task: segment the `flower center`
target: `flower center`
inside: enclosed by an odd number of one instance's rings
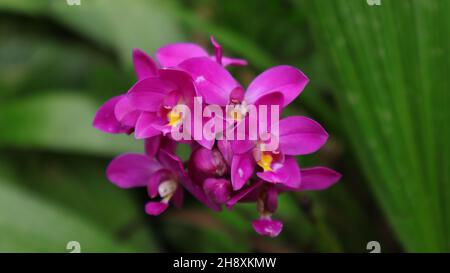
[[[231,92],[229,98],[229,102],[228,104],[230,108],[227,111],[228,118],[229,118],[234,122],[238,122],[242,120],[246,115],[248,111],[247,103],[245,102],[244,95],[244,89],[241,87],[235,87]]]
[[[261,155],[261,157],[259,161],[257,161],[257,164],[261,167],[262,167],[264,171],[272,171],[271,165],[273,161],[273,158],[270,152],[262,152]]]
[[[244,101],[242,101],[242,102],[234,104],[229,104],[228,117],[231,120],[235,122],[239,122],[244,119],[248,112],[248,106],[246,102]]]
[[[176,126],[180,121],[181,123],[182,117],[181,112],[176,108],[174,108],[167,114],[167,118],[169,122],[168,125],[174,127],[172,126]]]
[[[168,203],[177,189],[178,185],[178,183],[174,180],[168,180],[161,182],[158,188],[158,192],[161,198],[162,198],[162,202]]]

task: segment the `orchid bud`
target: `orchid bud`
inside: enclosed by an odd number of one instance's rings
[[[219,150],[215,148],[211,150],[201,147],[199,147],[192,153],[190,158],[188,167],[191,174],[195,174],[196,180],[200,177],[203,177],[203,179],[210,177],[217,177],[222,176],[226,173],[228,168],[225,160]]]
[[[243,88],[241,87],[237,87],[233,89],[230,94],[230,102],[234,104],[238,104],[242,102],[244,98],[244,94],[245,92]]]
[[[214,202],[218,204],[222,204],[229,200],[232,190],[231,182],[229,180],[223,179],[208,178],[204,181],[203,188],[206,195]]]

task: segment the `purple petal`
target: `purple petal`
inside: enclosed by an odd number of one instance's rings
[[[170,44],[163,47],[157,50],[156,54],[156,58],[161,65],[165,67],[171,67],[176,66],[182,62],[188,59],[196,57],[205,57],[209,55],[203,48],[198,45],[191,43],[177,43],[175,44]]]
[[[160,149],[165,151],[171,154],[175,154],[176,152],[177,147],[178,143],[175,141],[167,137],[162,137],[162,140],[160,145]]]
[[[137,154],[123,154],[113,159],[110,163],[107,168],[106,175],[109,180],[113,183],[121,188],[130,188],[135,187],[146,186],[149,181],[152,174],[161,168],[161,166],[156,160],[149,157],[145,155]]]
[[[214,202],[218,204],[223,204],[229,200],[232,192],[232,189],[230,181],[225,179],[208,178],[204,181],[203,188],[205,192],[206,195]]]
[[[150,157],[155,157],[160,150],[162,149],[172,154],[176,154],[177,142],[167,137],[165,137],[161,135],[158,135],[153,137],[147,138],[145,140],[145,154],[149,156]]]
[[[284,94],[284,106],[288,105],[291,102],[302,92],[309,80],[301,71],[291,66],[284,65],[271,68],[259,75],[248,87],[246,97],[250,101],[256,101],[260,97],[271,92],[278,91]]]
[[[117,103],[114,110],[114,113],[118,121],[119,121],[123,124],[130,127],[134,127],[141,113],[141,111],[137,110],[131,106],[127,97],[128,96],[123,96]]]
[[[245,66],[249,63],[244,59],[234,58],[225,57],[222,57],[222,64],[224,67],[229,65],[232,66]]]
[[[266,94],[262,96],[254,103],[258,110],[258,132],[265,133],[269,133],[271,126],[272,122],[279,122],[280,117],[282,108],[283,108],[284,98],[283,94],[279,92],[272,92]],[[262,113],[261,106],[265,105],[267,110],[265,117]],[[276,107],[278,105],[278,111],[274,108],[274,115],[272,115],[272,107]],[[263,122],[266,125],[263,130],[261,129]]]
[[[251,153],[246,153],[241,155],[234,155],[232,160],[231,171],[231,178],[233,190],[237,190],[241,189],[252,175],[255,167],[255,163],[253,157]]]
[[[168,204],[161,202],[155,202],[151,201],[146,204],[145,209],[146,213],[153,216],[157,216],[164,212],[168,208]]]
[[[217,42],[213,36],[212,37],[211,35],[210,40],[214,48],[215,54],[215,56],[210,57],[213,59],[219,64],[225,67],[229,65],[234,66],[243,66],[247,65],[247,61],[246,60],[234,58],[224,57],[222,48],[218,42]]]
[[[260,178],[268,182],[276,184],[283,184],[289,187],[296,188],[300,186],[301,182],[301,174],[300,169],[296,161],[295,157],[290,156],[286,156],[284,163],[277,166],[275,162],[274,166],[273,171],[258,172],[257,175]]]
[[[161,134],[161,131],[155,128],[154,124],[158,124],[161,118],[157,117],[155,113],[147,112],[143,112],[137,121],[135,131],[135,136],[137,139],[150,138]]]
[[[271,171],[257,172],[257,176],[263,180],[271,183],[278,184],[280,183],[283,184],[289,179],[289,175],[287,172],[283,171],[285,169],[281,168],[281,170],[275,171]]]
[[[280,150],[287,155],[303,155],[315,152],[325,144],[328,138],[328,134],[322,126],[314,120],[300,116],[292,116],[283,119],[280,121],[279,128],[280,135],[279,140]]]
[[[161,150],[159,154],[158,153],[158,158],[162,165],[166,168],[173,171],[177,176],[182,178],[182,177],[186,175],[182,160],[177,156],[171,154],[164,150]]]
[[[323,190],[333,185],[339,181],[342,176],[341,174],[331,169],[324,167],[315,167],[311,168],[303,169],[301,170],[302,178],[301,186],[297,189],[301,191],[314,190]]]
[[[255,147],[255,141],[247,140],[234,140],[230,141],[232,149],[234,154],[242,154],[247,153],[252,149]]]
[[[199,58],[193,58],[185,61],[180,64],[179,67],[190,74],[194,80],[199,94],[204,98],[206,103],[211,104],[216,104],[222,106],[224,106],[228,104],[231,91],[236,87],[240,87],[239,83],[235,80],[227,70],[217,63],[205,57],[201,57]]]
[[[255,231],[259,234],[264,236],[275,237],[279,235],[283,227],[283,223],[280,221],[268,219],[257,219],[259,220],[255,220],[251,223]]]
[[[232,159],[233,155],[233,152],[231,146],[231,142],[226,140],[221,140],[217,141],[217,146],[222,155],[229,166],[231,166]]]
[[[187,114],[188,118],[190,115],[190,120],[183,120],[191,127],[182,128],[186,130],[185,132],[191,139],[191,140],[195,139],[196,143],[197,143],[204,147],[211,150],[215,143],[215,139],[214,135],[207,137],[206,136],[204,129],[206,125],[214,121],[208,117],[203,117],[200,111],[204,111],[204,107],[199,111],[200,115],[196,115],[196,110],[193,110],[191,115]],[[194,109],[191,106],[190,109]],[[188,139],[184,139],[187,141]]]
[[[143,51],[139,49],[133,49],[133,62],[135,71],[137,75],[138,80],[141,80],[148,77],[154,77],[158,75],[158,69],[156,64],[150,56],[149,56]]]
[[[177,89],[176,85],[169,81],[158,78],[147,78],[137,82],[137,83],[132,86],[127,95],[130,105],[134,108],[138,110],[155,112],[159,110],[160,105],[168,93]]]
[[[215,39],[212,35],[210,38],[210,40],[214,48],[215,54],[215,59],[218,64],[222,65],[222,61],[223,53],[222,49],[220,45]]]
[[[163,136],[167,136],[172,130],[173,129],[172,126],[168,125],[168,121],[165,120],[161,118],[159,118],[153,122],[152,127],[156,130],[163,134]]]
[[[264,182],[260,180],[257,181],[257,182],[245,187],[244,187],[233,196],[232,198],[228,200],[226,204],[229,209],[231,209],[237,202],[246,197],[259,188]]]
[[[243,154],[248,152],[255,147],[256,144],[257,134],[255,134],[254,139],[251,139],[249,135],[250,126],[249,124],[250,122],[254,122],[257,120],[252,120],[251,121],[249,117],[246,117],[245,119],[237,123],[237,124],[233,130],[233,134],[234,134],[236,140],[230,140],[230,142],[232,149],[233,153],[238,154]]]
[[[125,95],[120,95],[122,96],[117,96],[110,99],[101,106],[95,115],[93,123],[93,127],[101,131],[114,134],[121,133],[128,133],[131,128],[120,123],[117,119],[114,112],[117,104]]]
[[[145,139],[145,154],[149,156],[150,157],[155,157],[156,155],[159,150],[162,138],[161,134],[156,136],[150,137]]]
[[[164,181],[165,179],[169,179],[173,175],[171,171],[167,169],[163,168],[154,172],[151,176],[147,185],[147,188],[148,194],[151,198],[155,198],[159,195],[158,190],[160,183]]]
[[[193,80],[191,76],[186,72],[180,70],[174,69],[167,69],[169,68],[160,70],[160,77],[161,79],[171,83],[172,85],[176,86],[177,93],[183,97],[183,103],[188,104],[192,103],[195,95],[196,97],[196,88]],[[179,102],[176,100],[175,105]]]
[[[203,147],[207,149],[212,149],[213,145],[214,147],[215,140],[213,139],[209,140],[203,137],[201,139],[197,140],[196,139],[197,143],[198,143]]]
[[[257,99],[254,103],[255,106],[264,105],[270,106],[273,105],[278,105],[279,107],[280,112],[283,107],[284,103],[284,97],[283,93],[276,91],[274,92],[270,92],[265,94]],[[270,109],[268,106],[268,111],[270,114]]]

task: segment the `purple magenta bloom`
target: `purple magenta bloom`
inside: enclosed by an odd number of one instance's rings
[[[201,57],[206,57],[212,60],[214,60],[219,64],[225,66],[231,65],[234,66],[243,66],[247,65],[247,61],[240,59],[224,57],[222,53],[222,49],[218,42],[211,36],[211,39],[210,39],[215,51],[215,55],[211,56],[200,46],[196,44],[190,43],[180,43],[170,44],[163,47],[157,50],[156,54],[156,58],[160,64],[164,67],[174,67],[184,61],[192,58]]]
[[[126,188],[143,187],[147,185],[152,174],[158,170],[162,167],[160,163],[155,159],[144,155],[138,154],[134,154],[130,153],[126,154],[120,155],[113,159],[108,166],[106,173],[107,178],[114,184],[121,188]]]
[[[283,100],[282,107],[286,106],[291,102],[301,93],[308,82],[308,78],[299,70],[290,66],[277,66],[265,71],[254,79],[245,92],[242,87],[231,75],[227,70],[217,63],[205,57],[198,57],[189,59],[179,64],[178,67],[188,72],[194,80],[199,93],[204,99],[207,104],[214,104],[222,106],[231,105],[239,105],[245,109],[246,105],[251,104],[256,105],[261,104],[260,100],[264,98],[266,102],[270,102],[272,99],[278,101],[278,97],[282,94]]]
[[[300,169],[296,162],[295,155],[303,155],[313,153],[322,147],[328,139],[328,135],[321,125],[311,119],[300,116],[294,116],[281,119],[278,125],[279,131],[279,135],[273,135],[271,131],[271,125],[268,126],[268,139],[264,140],[259,139],[255,141],[245,140],[230,141],[234,153],[231,166],[231,179],[234,190],[239,190],[248,180],[253,174],[255,166],[259,166],[261,171],[256,173],[258,177],[268,182],[277,184],[281,183],[294,188],[300,184],[301,180]],[[266,149],[267,145],[271,138],[277,138],[279,144],[278,148],[270,151]]]
[[[150,199],[160,197],[161,201],[150,201],[146,206],[146,212],[151,215],[158,215],[167,209],[169,202],[174,204],[177,207],[181,207],[183,200],[183,187],[187,190],[200,201],[205,204],[216,210],[221,209],[209,200],[205,195],[200,187],[193,184],[185,171],[180,159],[164,150],[160,150],[158,154],[159,161],[146,155],[136,154],[126,154],[116,157],[109,165],[107,169],[107,178],[114,184],[122,188],[147,187]]]
[[[196,93],[194,84],[190,76],[185,72],[173,69],[160,69],[158,77],[147,78],[136,83],[128,92],[127,97],[132,107],[142,112],[136,123],[135,132],[135,137],[139,139],[153,137],[161,134],[165,135],[172,131],[172,127],[177,126],[183,121],[182,113],[176,110],[175,106],[181,104],[191,108],[193,104],[193,100]],[[191,128],[185,128],[188,130]]]
[[[140,111],[131,106],[125,94],[122,94],[111,99],[101,106],[96,115],[93,122],[94,128],[104,132],[113,134],[124,133],[130,134],[134,131],[134,127],[140,115]],[[138,81],[149,77],[156,77],[158,74],[158,70],[157,66],[151,58],[144,52],[138,49],[133,49],[133,59],[134,69],[138,79]]]
[[[116,105],[125,97],[122,95],[111,98],[107,101],[100,107],[95,116],[93,123],[93,127],[97,129],[106,133],[115,134],[124,133],[129,134],[133,132],[133,127],[127,125],[120,122],[115,115],[115,111]]]

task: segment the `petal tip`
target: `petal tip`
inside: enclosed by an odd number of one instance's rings
[[[168,208],[168,204],[161,202],[148,202],[145,207],[145,212],[150,215],[155,216],[157,216],[164,212]]]
[[[255,220],[251,223],[255,231],[259,234],[263,236],[267,236],[273,238],[278,236],[281,232],[283,227],[283,223],[280,221],[268,219],[257,219],[259,220]]]

